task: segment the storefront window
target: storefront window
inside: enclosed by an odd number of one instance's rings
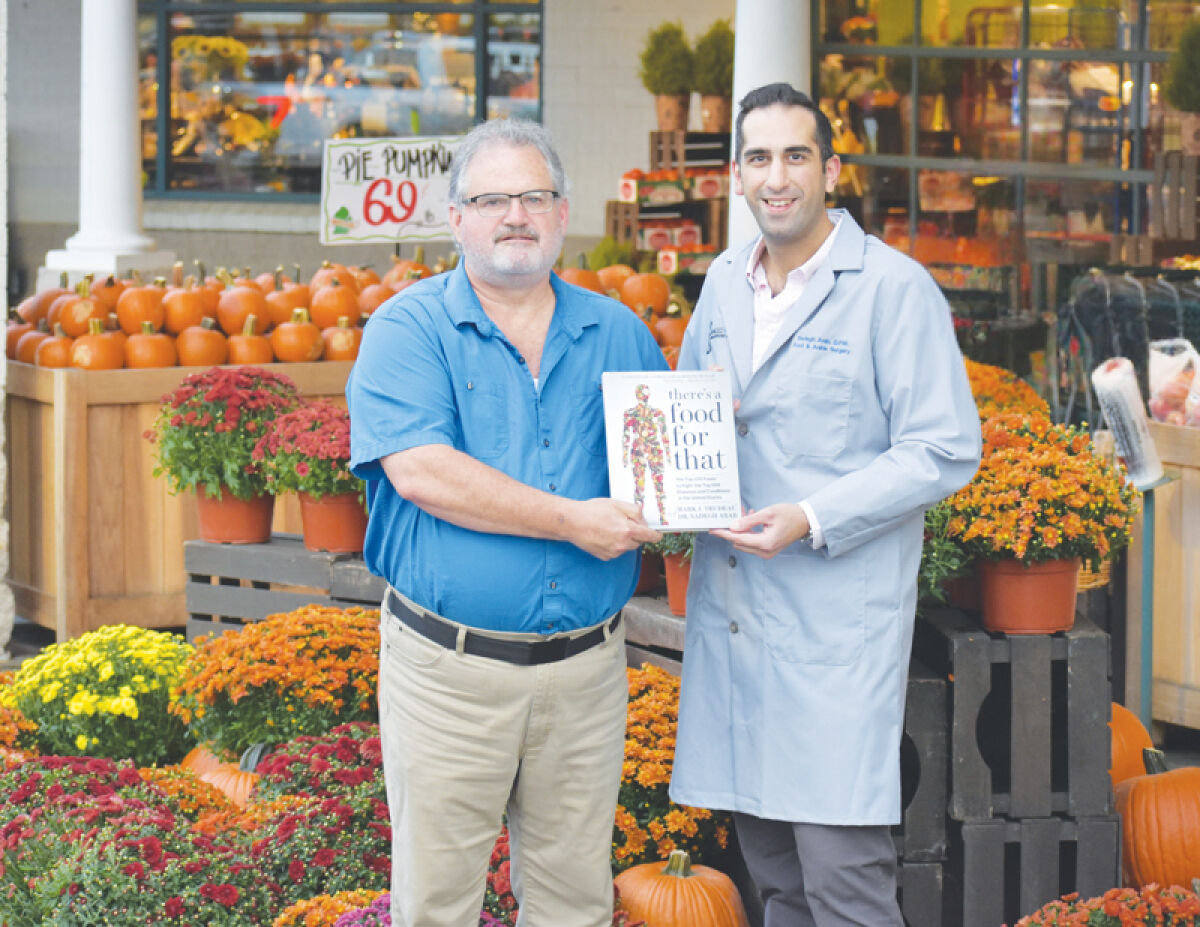
[[[340,138],[462,134],[484,116],[509,115],[540,119],[541,13],[493,13],[482,19],[473,11],[435,13],[411,10],[415,3],[401,4],[402,12],[384,11],[372,3],[291,9],[283,4],[241,13],[228,6],[166,4],[167,35],[157,36],[154,15],[143,15],[141,69],[142,145],[147,191],[153,194],[318,195],[324,140]],[[166,80],[170,115],[159,114],[160,83]]]
[[[814,25],[818,37],[813,84],[836,127],[851,136],[842,160],[870,177],[898,176],[904,167],[910,183],[871,218],[884,214],[894,240],[942,251],[972,237],[1021,240],[1023,232],[1065,241],[1145,232],[1148,215],[1145,194],[1156,152],[1179,147],[1178,116],[1161,102],[1159,90],[1167,54],[1185,23],[1200,17],[1200,2],[1180,0],[1090,0],[1086,2],[985,4],[954,0],[818,0]],[[875,119],[875,145],[865,143],[868,116],[894,93],[897,130],[885,130],[886,119]],[[870,198],[854,195],[843,202],[868,220]],[[907,217],[908,228],[902,237],[894,230],[899,217]],[[978,177],[963,165],[981,161]],[[942,240],[930,247],[930,235]]]

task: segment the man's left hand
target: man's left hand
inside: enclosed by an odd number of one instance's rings
[[[736,549],[769,559],[785,548],[808,535],[810,526],[803,509],[798,504],[780,503],[756,511],[750,510],[727,529],[713,529],[711,534],[731,542]]]

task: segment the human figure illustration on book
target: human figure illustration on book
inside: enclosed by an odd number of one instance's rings
[[[634,504],[641,509],[644,505],[646,492],[647,470],[652,481],[660,524],[668,524],[665,509],[664,472],[665,463],[670,453],[670,443],[666,427],[666,418],[662,410],[648,403],[650,392],[647,385],[639,384],[635,389],[637,404],[623,411],[622,464],[626,467],[632,467],[634,482]]]

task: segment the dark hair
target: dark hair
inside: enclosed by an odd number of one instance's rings
[[[812,113],[816,123],[816,133],[822,165],[834,155],[832,143],[832,128],[829,120],[808,95],[795,89],[789,83],[779,82],[762,86],[751,91],[740,101],[735,130],[735,160],[740,161],[744,148],[743,125],[746,115],[756,109],[778,104],[803,108]]]

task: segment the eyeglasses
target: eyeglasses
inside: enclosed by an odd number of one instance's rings
[[[499,217],[508,213],[512,199],[519,199],[524,210],[531,214],[541,214],[549,212],[561,194],[550,190],[532,190],[517,194],[495,193],[487,193],[465,198],[462,202],[473,204],[480,215],[484,217]]]

